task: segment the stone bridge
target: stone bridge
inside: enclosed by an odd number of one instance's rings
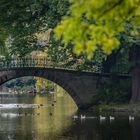
[[[1,64],[0,73],[0,85],[1,85],[10,80],[21,77],[28,76],[35,76],[44,78],[53,82],[57,84],[67,91],[68,93],[73,99],[77,105],[79,109],[84,109],[89,107],[92,105],[92,101],[97,92],[97,91],[100,87],[100,84],[109,80],[113,76],[110,74],[104,74],[97,72],[79,71],[70,69],[60,68],[56,68],[49,66],[44,65],[38,66],[40,63],[36,65],[33,66],[34,63],[30,64],[30,67],[26,60],[24,64],[23,63],[16,61],[14,61],[14,64],[11,60],[10,62],[3,63]],[[127,75],[115,75],[120,79],[126,79],[131,77]]]

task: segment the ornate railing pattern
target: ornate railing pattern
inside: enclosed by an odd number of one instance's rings
[[[22,58],[10,59],[0,60],[0,71],[7,69],[17,68],[30,67],[39,67],[46,68],[63,69],[67,70],[84,71],[93,72],[97,73],[101,73],[102,69],[100,66],[92,66],[92,69],[84,68],[80,68],[76,65],[78,64],[71,65],[67,65],[69,64],[69,61],[68,60],[62,61],[64,62],[53,61],[47,58],[48,57],[36,58],[30,58],[26,57],[28,58]]]
[[[90,68],[86,67],[80,67],[79,68],[80,64],[76,63],[72,65],[69,65],[70,61],[68,60],[66,60],[62,62],[54,61],[46,57],[37,58],[25,57],[26,58],[22,58],[6,59],[0,60],[0,71],[7,69],[17,68],[30,67],[37,67],[46,68],[63,69],[67,70],[82,71],[98,73],[105,73],[104,70],[100,64],[100,66],[94,65],[91,67]],[[135,65],[133,63],[128,65],[128,63],[120,63],[122,64],[117,64],[116,66],[112,68],[110,72],[112,73],[123,74],[128,74],[131,67]]]

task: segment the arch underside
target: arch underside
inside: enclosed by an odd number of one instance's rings
[[[57,72],[53,70],[53,71],[45,69],[33,68],[34,69],[29,68],[31,69],[25,69],[27,68],[22,69],[22,70],[18,68],[19,69],[15,69],[3,72],[2,76],[1,74],[0,77],[0,85],[1,85],[11,80],[18,78],[27,76],[31,76],[40,77],[51,81],[57,84],[65,90],[72,98],[75,102],[79,109],[83,105],[82,100],[81,102],[80,98],[75,92],[64,77],[63,78],[63,74],[59,73],[57,73]]]

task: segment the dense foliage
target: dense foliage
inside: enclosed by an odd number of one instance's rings
[[[23,77],[25,78],[18,78],[7,83],[6,82],[6,87],[10,88],[14,88],[18,87],[21,88],[29,86],[33,86],[34,88],[36,81],[31,77],[25,77],[27,78]]]
[[[124,80],[120,80],[115,78],[112,78],[112,81],[104,83],[103,82],[100,88],[99,88],[98,92],[95,97],[94,95],[93,102],[95,104],[108,104],[117,103],[115,104],[120,103],[129,103],[129,101],[131,97],[131,84],[130,80],[126,80],[124,83]]]
[[[52,28],[56,26],[56,24],[60,21],[62,16],[67,14],[67,11],[69,4],[67,0],[40,0],[34,1],[36,0],[23,0],[25,1],[17,0],[18,1],[10,0],[1,0],[0,3],[0,31],[1,29],[0,36],[0,46],[1,50],[3,45],[4,45],[7,38],[12,38],[11,46],[10,50],[12,54],[16,54],[22,56],[33,51],[34,50],[41,49],[38,47],[42,47],[37,44],[37,34],[41,31],[48,30],[48,28]],[[45,47],[47,46],[42,46]]]
[[[56,34],[56,38],[61,39],[62,37],[62,41],[66,46],[70,41],[74,46],[74,51],[77,55],[84,54],[90,59],[95,51],[100,48],[102,49],[104,53],[109,54],[115,49],[119,47],[120,43],[116,35],[120,32],[124,31],[124,26],[126,21],[131,21],[132,25],[139,25],[140,13],[140,1],[138,0],[101,0],[102,1],[90,0],[86,1],[82,0],[70,0],[71,3],[70,12],[69,16],[65,16],[61,22],[57,27],[55,30]]]

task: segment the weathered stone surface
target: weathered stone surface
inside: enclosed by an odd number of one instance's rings
[[[79,108],[82,109],[87,108],[92,105],[92,100],[97,92],[98,88],[100,88],[100,84],[105,81],[110,79],[112,76],[108,74],[102,74],[87,72],[83,72],[68,70],[57,69],[45,68],[30,67],[28,68],[25,67],[21,68],[14,68],[7,70],[0,71],[0,85],[12,79],[13,79],[26,76],[33,76],[42,77],[47,79],[59,85],[69,93],[71,97],[72,97]],[[122,79],[123,78],[125,79],[129,77],[127,76],[118,75],[118,77]]]

